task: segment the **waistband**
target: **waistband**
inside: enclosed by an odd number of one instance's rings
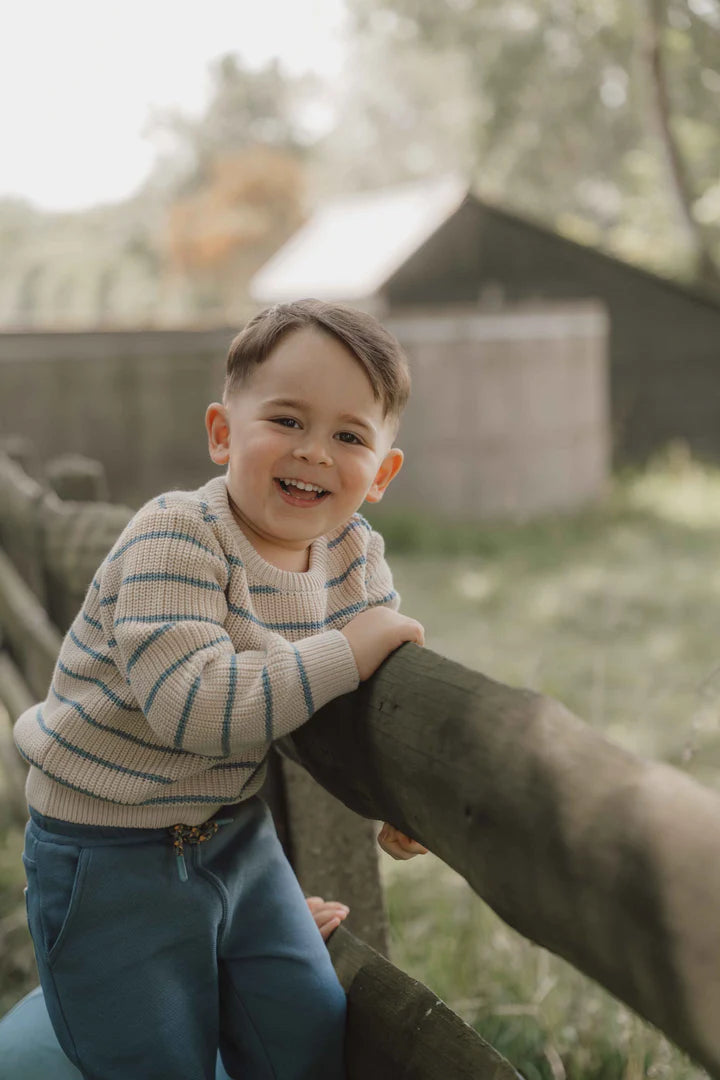
[[[168,837],[169,827],[141,828],[131,827],[101,826],[63,821],[39,813],[34,807],[29,806],[29,815],[34,824],[47,833],[93,842],[110,841],[114,840],[123,841],[131,840],[144,841],[157,840]],[[227,817],[228,811],[237,813],[237,806],[220,808],[208,821],[212,821],[218,817]]]

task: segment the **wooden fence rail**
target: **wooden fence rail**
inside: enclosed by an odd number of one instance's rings
[[[354,694],[332,701],[292,736],[288,748],[319,782],[358,813],[390,820],[426,845],[465,878],[507,923],[534,941],[564,957],[660,1028],[715,1076],[720,1075],[720,796],[669,766],[643,760],[611,744],[554,701],[537,694],[504,686],[415,645],[404,645]]]

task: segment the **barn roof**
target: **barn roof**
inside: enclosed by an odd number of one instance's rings
[[[303,296],[314,296],[331,301],[358,301],[373,296],[396,270],[454,213],[468,192],[468,183],[454,176],[445,176],[438,179],[418,181],[337,198],[324,204],[270,259],[253,277],[250,286],[251,298],[260,303],[284,302]]]

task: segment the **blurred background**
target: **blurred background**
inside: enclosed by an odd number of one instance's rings
[[[26,1],[7,16],[0,53],[0,442],[22,447],[23,467],[41,479],[58,456],[76,452],[103,462],[110,501],[136,506],[162,489],[195,486],[209,476],[202,422],[205,404],[219,395],[227,345],[246,318],[261,306],[305,294],[347,301],[376,313],[399,336],[411,360],[415,391],[399,438],[408,462],[375,521],[385,534],[404,610],[425,622],[428,646],[502,681],[550,693],[630,750],[667,761],[720,789],[720,663],[716,644],[720,502],[720,6],[719,0],[364,0],[140,2]],[[704,1075],[632,1014],[556,958],[514,935],[456,876],[430,857],[384,868],[395,963],[428,984],[532,1080],[693,1080]],[[8,821],[0,850],[0,1003],[7,1008],[35,979],[22,917],[18,828]]]

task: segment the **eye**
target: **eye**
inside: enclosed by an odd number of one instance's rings
[[[362,445],[362,441],[355,433],[347,431],[343,431],[338,433],[336,437],[339,441],[350,444]]]
[[[273,418],[271,422],[285,427],[292,428],[300,426],[299,422],[294,418],[288,417],[280,417],[278,418]]]

